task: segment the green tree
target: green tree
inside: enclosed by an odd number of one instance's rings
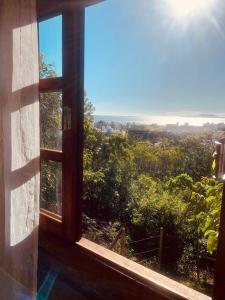
[[[221,207],[222,198],[223,184],[213,179],[207,178],[202,178],[201,182],[197,182],[194,187],[190,204],[191,208],[192,222],[193,220],[194,225],[200,236],[204,237],[207,241],[207,248],[208,252],[213,253],[217,248],[218,239]]]
[[[183,140],[179,143],[179,147],[181,152],[182,160],[181,164],[182,168],[182,173],[186,173],[192,177],[195,181],[199,180],[203,177],[210,177],[212,173],[212,166],[213,158],[212,156],[214,151],[213,144],[209,137],[205,136],[193,137],[191,136]]]
[[[40,130],[41,148],[54,149],[61,150],[62,140],[62,94],[59,92],[46,92],[40,94]],[[61,168],[59,164],[55,162],[42,161],[41,176],[41,197],[40,201],[41,207],[49,210],[55,213],[61,213],[62,200],[61,197],[62,197],[60,189],[61,185]],[[43,79],[43,78],[56,77],[56,74],[53,66],[45,63],[44,58],[41,54],[40,59],[40,78]]]

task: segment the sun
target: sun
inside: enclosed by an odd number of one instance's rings
[[[213,5],[216,0],[167,0],[170,12],[171,15],[176,18],[181,19],[194,16],[207,14]]]

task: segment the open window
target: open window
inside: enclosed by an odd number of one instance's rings
[[[88,8],[86,12],[85,87],[87,94],[85,100],[85,127],[84,174],[84,212],[83,233],[85,237],[138,263],[162,273],[209,295],[213,294],[219,223],[223,189],[223,183],[213,178],[213,156],[215,139],[224,134],[225,115],[219,114],[218,107],[225,110],[218,91],[223,89],[223,74],[212,66],[219,62],[224,63],[224,53],[219,58],[217,53],[221,41],[216,32],[212,33],[206,17],[204,20],[204,9],[197,14],[203,14],[201,21],[197,21],[191,12],[190,17],[173,15],[178,7],[180,14],[188,1],[129,1],[129,7],[119,1],[109,2],[102,5]],[[209,35],[215,42],[205,48],[200,46],[203,41],[208,41]]]
[[[80,208],[82,188],[82,163],[83,93],[83,35],[84,9],[79,7],[71,10],[69,7],[60,7],[59,11],[53,13],[53,15],[42,18],[39,23],[39,41],[45,41],[44,45],[40,42],[40,113],[41,135],[41,175],[40,226],[46,230],[72,241],[78,240],[80,236],[81,216]],[[47,43],[55,43],[52,54],[46,53],[45,49]],[[58,65],[53,68],[52,61],[56,60]],[[55,34],[57,30],[58,36],[54,38]]]
[[[86,130],[90,124],[92,108],[84,94],[83,74],[84,36],[84,7],[79,6],[61,5],[52,8],[48,3],[39,18],[40,22],[50,22],[57,16],[61,19],[62,43],[62,72],[40,78],[41,134],[41,197],[40,228],[51,234],[55,234],[59,237],[74,242],[80,240],[82,217],[81,210],[83,182],[83,125],[87,126]],[[141,126],[136,129],[132,118],[127,115],[121,123],[118,114],[114,120],[101,116],[95,123],[95,151],[96,156],[91,158],[93,163],[101,151],[104,156],[109,157],[110,163],[103,160],[102,168],[111,167],[108,171],[108,176],[121,164],[125,164],[124,172],[119,174],[111,174],[115,177],[125,178],[130,175],[125,169],[132,170],[132,158],[126,150],[128,138],[127,131],[133,139],[138,140],[137,146],[131,143],[128,147],[136,147],[136,155],[140,162],[140,166],[145,172],[148,167],[147,162],[147,155],[150,148],[154,153],[163,148],[161,143],[154,134],[151,138],[155,139],[153,148],[149,142],[143,141],[150,134]],[[157,235],[136,236],[133,240],[129,237],[129,243],[133,245],[129,254],[135,249],[137,262],[142,263],[145,258],[145,254],[156,251],[157,255],[162,258],[163,232],[159,226]],[[225,218],[224,214],[225,208],[222,206],[221,229],[216,267],[215,295],[222,295],[223,284],[222,279],[225,274],[223,253],[225,242],[223,231]],[[119,192],[115,189],[112,182],[110,193],[106,194],[108,198],[104,204],[109,216],[112,205],[116,210],[118,214],[126,210],[127,203],[121,208],[118,204],[119,193],[126,193],[122,186]],[[124,227],[117,223],[113,229],[114,240],[110,241],[110,250],[115,249],[116,244],[120,238],[120,254],[124,254],[126,242]],[[94,194],[89,191],[90,199],[85,199],[85,214],[89,216],[98,209],[98,204],[101,200],[98,193]],[[124,60],[118,61],[114,66],[110,60],[104,71],[115,69],[118,65],[131,60],[129,49],[132,49],[133,40],[129,46],[120,35],[120,42],[126,44],[126,49],[123,54]],[[84,236],[91,239],[91,234],[98,234],[98,225],[93,227],[92,220],[86,217]],[[94,185],[104,184],[104,175],[96,170],[96,175],[90,172],[85,174]],[[161,171],[157,183],[162,179],[163,173],[170,162],[168,158],[168,149],[164,149],[161,164]],[[111,141],[121,155],[121,162],[113,161],[109,154]],[[143,185],[150,183],[150,179],[143,176],[132,187],[137,194]],[[106,138],[100,149],[98,143],[98,132],[111,138],[109,143]],[[120,262],[112,262],[113,268],[125,274],[126,263],[121,267]],[[124,75],[117,73],[119,84],[114,86],[114,92],[124,84]],[[109,44],[100,43],[102,50],[112,55],[110,48],[113,44],[111,40]],[[175,124],[168,124],[168,131],[180,130],[179,125]],[[148,240],[148,249],[136,246],[144,240]],[[98,36],[97,32],[93,32],[91,39],[92,47]],[[190,184],[189,178],[181,177],[177,183],[182,185],[183,180]],[[175,167],[179,168],[177,156],[171,158]],[[157,247],[153,247],[149,241],[153,238],[157,238]],[[133,219],[138,224],[141,218],[140,214],[135,214]],[[176,154],[176,140],[174,140],[171,153]],[[107,252],[103,251],[102,262],[107,261]],[[86,163],[90,163],[90,153],[86,152]],[[158,158],[153,161],[151,168],[155,170]],[[111,103],[107,112],[109,115],[115,104]],[[155,191],[156,195],[158,187],[155,182],[151,182]],[[168,139],[172,136],[160,133],[162,138]],[[206,155],[201,150],[205,146],[201,143],[200,155]],[[143,83],[138,77],[137,84],[141,87]],[[93,84],[94,73],[88,78]],[[114,134],[120,134],[119,140],[114,139]],[[135,75],[131,71],[129,76],[136,80]],[[191,152],[188,145],[182,150]],[[189,125],[187,123],[182,126],[185,131]],[[102,103],[107,107],[106,99],[102,99]],[[152,128],[156,131],[156,125],[153,121]],[[100,67],[95,60],[94,68]],[[117,106],[123,105],[122,101],[118,101]],[[95,198],[92,203],[87,203],[91,198]],[[120,23],[120,29],[117,34],[121,32],[123,27]],[[138,153],[147,154],[144,158]],[[101,258],[101,253],[94,254]],[[54,106],[54,114],[50,111]],[[44,55],[41,48],[39,53]],[[109,73],[105,73],[105,80]],[[138,117],[135,122],[140,123]],[[171,182],[172,189],[175,182]],[[92,99],[92,94],[87,95]],[[136,72],[140,72],[137,66]],[[92,240],[97,241],[95,236]],[[118,23],[123,21],[117,19]],[[99,210],[99,215],[103,212]]]

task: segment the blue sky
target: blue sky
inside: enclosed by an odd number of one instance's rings
[[[39,23],[39,50],[44,56],[44,61],[54,66],[58,76],[62,76],[62,16],[58,16],[52,19]]]
[[[174,114],[211,113],[225,114],[225,6],[222,0],[214,0],[215,4],[206,14],[197,14],[187,18],[176,18],[167,7],[170,0],[108,0],[99,4],[86,9],[85,50],[85,88],[90,99],[96,107],[96,114],[137,115],[145,115],[170,113]],[[59,17],[51,21],[43,22],[40,26],[41,37],[40,42],[40,49],[48,62],[54,62],[59,76],[61,72],[61,18]]]

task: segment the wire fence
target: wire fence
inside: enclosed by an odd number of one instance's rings
[[[160,248],[157,248],[153,249],[141,252],[135,253],[133,253],[134,256],[139,255],[146,254],[152,252],[160,250],[158,249]]]
[[[124,256],[132,257],[137,259],[138,263],[148,263],[153,256],[157,258],[159,270],[164,266],[168,259],[168,255],[173,255],[174,251],[173,247],[168,246],[168,241],[171,242],[171,239],[167,236],[165,236],[164,229],[161,227],[158,235],[148,236],[140,239],[134,240],[129,240],[126,235],[125,227],[121,227],[116,234],[113,240],[108,235],[108,230],[107,225],[103,223],[101,224],[88,224],[88,229],[102,237],[106,238],[108,236],[108,241],[109,247],[105,242],[105,246],[111,250],[115,250]],[[199,270],[201,267],[201,260],[206,260],[212,264],[216,261],[214,257],[205,256],[199,253],[191,257],[197,260],[197,272],[199,275]]]
[[[160,237],[160,235],[156,235],[158,236],[153,236],[142,239],[137,240],[129,242],[127,243],[131,245],[132,244],[134,244],[139,243],[144,241],[156,239]]]
[[[111,250],[113,250],[118,242],[120,242],[120,254],[125,255],[126,249],[125,250],[126,245],[136,245],[151,240],[158,240],[158,247],[155,247],[151,249],[143,251],[135,252],[131,255],[139,257],[137,256],[148,254],[158,252],[159,262],[159,267],[161,270],[162,264],[163,242],[164,235],[164,231],[162,227],[160,229],[160,234],[155,236],[150,236],[145,238],[132,241],[128,242],[126,240],[126,234],[125,229],[126,228],[122,227],[121,228],[113,241],[109,248]]]

